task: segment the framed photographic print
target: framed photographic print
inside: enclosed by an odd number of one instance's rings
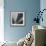
[[[11,25],[14,26],[24,26],[25,24],[25,13],[23,12],[11,12]]]

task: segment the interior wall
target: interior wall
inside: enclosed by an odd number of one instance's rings
[[[28,32],[32,30],[32,25],[34,24],[35,26],[35,23],[33,21],[34,17],[36,17],[37,16],[36,11],[37,13],[40,9],[40,0],[4,0],[4,36],[5,40],[10,41],[18,41],[19,39],[24,37]],[[13,11],[24,11],[25,13],[25,17],[26,15],[25,20],[25,26],[22,27],[18,26],[20,27],[13,26],[15,27],[11,26],[10,25],[10,12]]]
[[[4,40],[4,5],[3,1],[5,0],[0,0],[0,42],[3,42]]]
[[[44,22],[40,21],[40,25],[45,26],[46,28],[46,10],[43,12],[42,18],[43,16],[43,21]],[[43,11],[41,10],[46,9],[46,4],[46,0],[40,0],[40,10]]]

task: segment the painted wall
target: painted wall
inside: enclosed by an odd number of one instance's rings
[[[43,23],[41,20],[40,25],[41,25],[46,27],[46,11],[44,11],[42,16],[43,18]],[[40,7],[41,11],[44,9],[46,9],[46,0],[41,0],[40,3]]]
[[[21,38],[25,36],[30,30],[31,32],[32,26],[34,23],[33,21],[34,17],[38,16],[36,15],[36,11],[37,13],[40,9],[40,0],[4,0],[4,34],[5,38],[4,36],[5,40],[10,41],[17,41]],[[25,17],[26,21],[26,25],[23,27],[15,27],[17,26],[14,27],[10,26],[10,11],[24,11],[25,13],[26,19]]]
[[[3,0],[0,0],[0,42],[4,41],[4,7],[3,9],[4,5]]]

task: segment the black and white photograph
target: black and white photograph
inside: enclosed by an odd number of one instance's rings
[[[24,26],[25,24],[25,13],[23,12],[11,12],[11,25],[15,26],[13,25],[18,26]]]

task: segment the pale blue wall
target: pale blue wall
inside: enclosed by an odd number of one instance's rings
[[[44,11],[42,17],[43,17],[43,21],[44,22],[40,21],[40,25],[45,26],[46,28],[46,11]],[[43,11],[41,10],[46,9],[46,0],[41,0],[40,3],[40,10]]]
[[[36,12],[39,11],[40,7],[40,0],[4,0],[4,32],[5,40],[12,41],[17,41],[21,38],[25,36],[25,34],[26,34],[30,31],[31,31],[34,17],[36,17]],[[10,26],[10,11],[24,11],[26,16],[25,20],[26,18],[26,26],[22,27],[14,27]]]

